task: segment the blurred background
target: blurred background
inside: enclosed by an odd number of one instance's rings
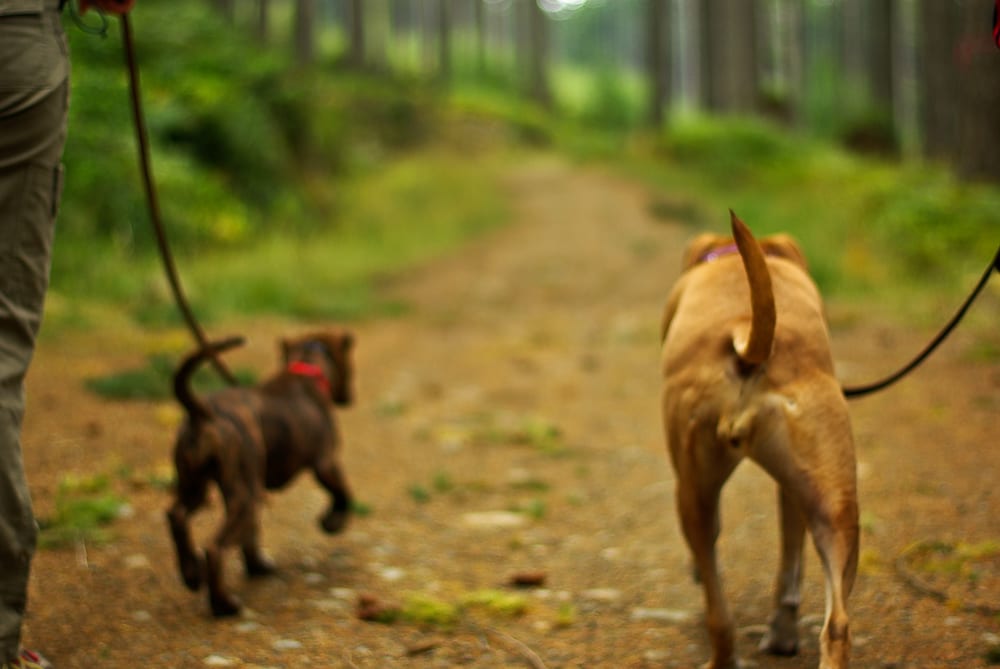
[[[170,233],[198,308],[205,318],[275,312],[302,318],[355,318],[404,308],[378,296],[379,277],[436,255],[505,222],[508,214],[499,177],[510,165],[542,151],[624,172],[648,185],[652,210],[663,219],[723,232],[730,206],[759,231],[789,230],[802,240],[823,290],[852,294],[891,284],[952,303],[993,252],[1000,230],[1000,50],[992,43],[992,0],[140,0],[132,14],[153,144],[154,169]],[[137,171],[122,50],[115,20],[99,38],[100,18],[92,11],[75,22],[67,16],[74,63],[67,179],[49,309],[49,328],[87,326],[109,308],[143,324],[175,323],[174,309],[159,272]],[[300,286],[311,281],[332,287],[322,295],[303,295]]]

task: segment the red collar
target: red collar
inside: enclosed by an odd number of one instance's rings
[[[330,384],[328,380],[320,367],[316,365],[302,361],[293,361],[288,364],[286,370],[291,374],[311,378],[315,383],[317,387],[326,398],[330,395]]]

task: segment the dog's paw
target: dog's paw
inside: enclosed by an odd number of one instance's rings
[[[180,569],[182,578],[185,585],[190,591],[196,591],[201,587],[203,576],[204,565],[202,561],[194,556],[188,558],[180,561]]]
[[[768,630],[761,640],[758,647],[760,651],[779,656],[790,656],[798,654],[798,642],[797,609],[792,607],[781,607],[773,613],[769,622]]]
[[[275,563],[269,558],[259,552],[253,553],[245,552],[244,557],[246,572],[249,577],[258,577],[271,575],[276,572],[277,568]]]
[[[350,515],[348,511],[332,509],[320,518],[320,525],[324,532],[329,534],[333,534],[341,532],[347,524]]]
[[[233,596],[223,593],[213,593],[210,598],[210,604],[213,616],[217,618],[226,617],[230,617],[238,615],[241,609],[241,604],[239,600]]]

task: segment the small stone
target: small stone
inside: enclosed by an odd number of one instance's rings
[[[328,592],[334,598],[347,601],[353,601],[355,598],[355,593],[354,589],[338,587],[336,588],[330,588]]]
[[[613,588],[595,588],[586,590],[581,593],[581,596],[590,600],[608,603],[618,601],[621,597],[621,591]]]
[[[516,587],[539,587],[544,586],[547,576],[546,572],[539,570],[525,571],[516,573],[511,576],[509,580],[509,585]]]
[[[134,554],[126,557],[125,560],[125,566],[129,569],[135,569],[148,568],[150,565],[149,559],[143,554]]]
[[[219,655],[212,654],[204,658],[203,662],[206,666],[215,667],[226,667],[237,666],[238,662],[234,659]]]
[[[379,576],[384,580],[390,582],[395,582],[400,580],[405,576],[405,572],[403,569],[396,567],[386,567],[379,570]]]
[[[632,621],[652,621],[676,624],[686,623],[691,621],[695,618],[695,614],[690,611],[661,608],[646,608],[640,607],[632,610],[630,617]]]
[[[522,514],[506,511],[487,511],[483,512],[473,512],[467,513],[462,516],[463,522],[468,526],[481,529],[499,529],[519,527],[524,525],[527,521],[526,517]]]
[[[293,639],[277,639],[272,645],[272,649],[281,651],[288,650],[293,650],[302,648],[302,643]]]

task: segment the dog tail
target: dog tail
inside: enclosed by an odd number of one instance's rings
[[[768,359],[771,353],[774,338],[776,319],[776,312],[771,279],[763,250],[746,225],[730,210],[732,232],[747,275],[750,289],[751,307],[752,316],[748,331],[742,328],[734,333],[734,348],[741,361],[750,366],[759,365]]]
[[[192,392],[190,379],[198,367],[207,359],[225,351],[245,343],[245,337],[236,336],[222,340],[209,343],[205,347],[194,352],[185,358],[175,373],[173,380],[174,394],[179,402],[193,419],[207,419],[212,415],[208,406]]]

